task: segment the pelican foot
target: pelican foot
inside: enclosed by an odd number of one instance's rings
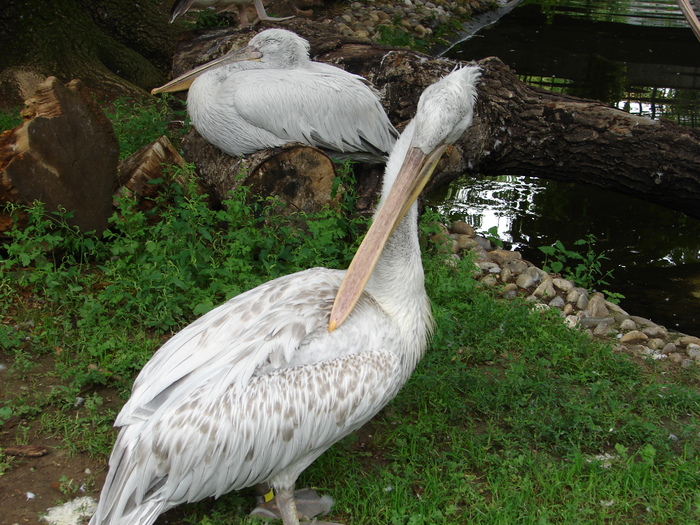
[[[333,499],[329,496],[319,496],[315,490],[308,488],[296,490],[294,493],[294,498],[299,518],[309,520],[319,515],[328,513],[331,509],[334,503]],[[250,514],[265,519],[282,519],[277,505],[276,498],[267,502],[259,504]],[[305,522],[315,525],[331,525],[330,522],[320,522],[315,520],[311,522]]]

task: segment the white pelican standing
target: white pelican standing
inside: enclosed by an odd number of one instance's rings
[[[239,28],[245,28],[260,21],[268,21],[277,22],[287,20],[294,17],[292,16],[278,18],[269,16],[265,10],[262,0],[176,0],[171,8],[170,19],[170,24],[179,16],[187,11],[191,8],[202,8],[217,7],[221,8],[219,12],[230,10],[233,6],[237,6],[239,18]],[[251,24],[248,19],[246,8],[251,2],[255,6],[258,17],[258,19]]]
[[[299,524],[292,490],[299,474],[334,443],[361,427],[398,393],[426,349],[432,323],[429,301],[425,291],[417,228],[417,198],[447,145],[457,140],[471,122],[479,69],[465,66],[426,89],[419,102],[416,116],[404,131],[387,164],[379,210],[348,271],[317,268],[278,278],[233,298],[183,329],[156,352],[136,379],[131,396],[115,422],[121,429],[109,461],[109,471],[92,525],[151,525],[158,515],[176,506],[268,481],[274,488],[284,525]]]
[[[394,144],[398,134],[386,115],[376,92],[364,78],[330,65],[309,60],[309,43],[297,34],[283,29],[268,29],[251,38],[248,46],[197,68],[152,91],[156,93],[189,89],[187,100],[188,113],[195,128],[207,141],[232,156],[246,155],[262,149],[282,146],[290,142],[299,142],[322,148],[332,157],[384,163]]]

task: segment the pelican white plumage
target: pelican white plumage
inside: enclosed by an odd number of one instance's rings
[[[386,115],[376,91],[364,78],[330,65],[309,60],[309,43],[297,34],[283,29],[268,29],[253,37],[247,46],[197,68],[152,91],[156,93],[189,89],[187,100],[188,113],[195,128],[209,142],[230,155],[239,156],[293,142],[300,142],[321,148],[334,157],[342,160],[348,158],[373,162],[385,162],[398,134]]]
[[[238,10],[239,20],[239,28],[245,28],[250,25],[254,25],[258,20],[277,22],[287,20],[294,17],[292,16],[278,18],[269,16],[266,12],[262,0],[176,0],[171,8],[170,19],[170,24],[179,16],[183,14],[191,8],[207,8],[212,7],[219,8],[220,12],[226,11],[236,6]],[[246,6],[252,3],[255,5],[258,19],[251,24],[247,17]]]
[[[298,525],[292,489],[299,474],[334,443],[362,426],[396,395],[425,351],[433,322],[425,289],[417,231],[417,198],[447,145],[457,140],[471,122],[479,69],[465,66],[426,89],[419,102],[417,113],[402,135],[387,164],[380,204],[372,225],[347,271],[316,268],[279,278],[233,298],[182,330],[160,348],[135,380],[131,397],[115,421],[121,429],[110,459],[110,468],[92,525],[150,525],[158,515],[175,506],[267,481],[275,488],[284,525]]]

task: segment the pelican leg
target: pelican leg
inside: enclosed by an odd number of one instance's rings
[[[262,0],[254,0],[254,3],[258,17],[255,23],[258,21],[270,21],[277,22],[287,20],[295,17],[293,16],[284,17],[278,18],[269,16],[266,12]]]
[[[243,29],[248,27],[251,25],[248,18],[245,6],[240,4],[236,7],[238,8],[239,22],[239,29]]]
[[[292,488],[277,488],[276,493],[277,505],[284,525],[299,525],[299,519],[297,513],[296,505],[294,497],[294,492]]]

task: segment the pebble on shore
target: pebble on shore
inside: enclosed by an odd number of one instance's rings
[[[570,280],[548,273],[522,258],[520,253],[492,247],[489,240],[475,233],[474,228],[462,221],[455,221],[450,228],[439,224],[439,231],[432,239],[441,244],[449,255],[448,264],[452,264],[464,252],[474,252],[477,269],[472,276],[483,286],[498,289],[500,296],[509,299],[520,296],[539,305],[556,310],[569,327],[585,330],[591,337],[615,339],[615,350],[645,359],[667,359],[670,363],[684,367],[700,366],[700,337],[675,332],[671,333],[663,327],[646,318],[629,314],[617,305],[607,300],[602,293],[590,291],[577,286]]]
[[[428,39],[441,27],[448,27],[451,21],[467,20],[476,14],[492,10],[496,2],[488,0],[431,0],[404,0],[400,2],[381,0],[370,0],[362,3],[358,1],[352,2],[344,12],[333,17],[339,31],[342,35],[366,39],[376,42],[398,39],[402,36],[422,40]]]

